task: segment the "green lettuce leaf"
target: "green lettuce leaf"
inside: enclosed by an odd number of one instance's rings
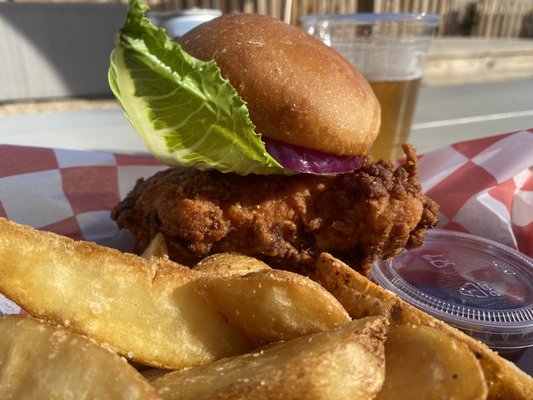
[[[114,94],[129,120],[137,131],[154,157],[167,165],[193,167],[200,170],[212,169],[240,174],[288,174],[293,172],[284,168],[267,152],[259,134],[255,133],[246,105],[228,81],[221,77],[220,70],[214,61],[204,62],[189,55],[175,42],[168,37],[163,29],[155,27],[144,15],[148,7],[137,0],[130,0],[126,22],[116,36],[115,47],[110,56],[109,83]]]

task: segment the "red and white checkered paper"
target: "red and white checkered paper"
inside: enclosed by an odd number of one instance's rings
[[[70,150],[0,145],[0,215],[24,224],[65,235],[73,238],[93,241],[128,251],[125,239],[109,216],[111,208],[129,192],[138,178],[150,176],[166,167],[150,157]],[[424,191],[440,205],[440,228],[471,233],[497,241],[533,257],[533,129],[454,144],[420,156],[419,174]],[[18,312],[18,308],[0,297],[0,313]]]

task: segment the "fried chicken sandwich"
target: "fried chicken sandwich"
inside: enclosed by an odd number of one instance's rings
[[[141,178],[127,197],[113,209],[112,218],[135,237],[138,251],[142,251],[158,232],[164,235],[171,259],[190,266],[210,254],[230,251],[258,257],[274,267],[309,273],[320,253],[329,252],[364,274],[377,258],[394,256],[403,249],[421,246],[426,230],[436,225],[437,205],[423,194],[416,174],[417,162],[414,148],[405,145],[406,162],[395,169],[389,161],[374,162],[368,154],[380,128],[380,106],[368,83],[352,65],[331,48],[297,28],[266,16],[246,14],[226,15],[197,27],[174,43],[144,17],[145,8],[132,0],[125,27],[117,35],[116,46],[111,58],[110,84],[120,104],[154,156],[171,167],[145,180]]]

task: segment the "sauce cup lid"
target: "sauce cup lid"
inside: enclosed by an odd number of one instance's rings
[[[402,252],[391,260],[379,260],[372,266],[371,279],[381,286],[395,293],[406,301],[439,319],[479,339],[494,349],[518,349],[533,346],[533,260],[525,255],[499,243],[473,235],[450,231],[434,229],[428,232],[424,245],[417,249]]]

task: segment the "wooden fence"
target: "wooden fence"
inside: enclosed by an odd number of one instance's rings
[[[0,0],[0,60],[5,61],[0,63],[0,102],[80,96],[95,96],[108,95],[107,70],[115,32],[123,25],[127,0]],[[392,12],[418,12],[439,13],[443,15],[438,35],[465,35],[491,37],[533,37],[533,0],[441,0],[292,0],[291,22],[296,24],[300,15],[315,13]],[[238,11],[260,13],[280,17],[283,0],[143,0],[148,1],[154,11],[171,11],[197,7],[221,9],[225,13]],[[514,68],[530,71],[530,55],[524,56],[520,55],[515,58],[504,57],[500,59]],[[496,70],[500,78],[504,75],[498,67],[504,63],[488,59],[475,60]],[[467,61],[462,68],[473,72],[471,61]],[[446,83],[451,79],[446,69]],[[476,78],[484,76],[476,71]]]
[[[524,37],[533,38],[533,0],[292,0],[290,13],[291,17],[291,23],[298,24],[298,18],[302,15],[318,13],[340,13],[373,12],[381,13],[394,12],[436,13],[442,15],[441,21],[437,35],[442,36],[462,35],[467,36],[490,37]],[[175,11],[195,7],[221,9],[224,13],[237,12],[250,12],[270,15],[276,17],[281,17],[284,0],[145,0],[154,11]],[[128,0],[0,0],[0,3],[58,3],[62,2],[75,3],[126,3]]]
[[[533,37],[533,0],[372,0],[292,0],[291,23],[297,24],[300,15],[319,13],[340,13],[373,12],[382,13],[393,12],[436,13],[442,15],[438,32],[439,36],[459,35],[485,37]],[[271,15],[280,18],[284,0],[147,0],[152,8],[158,10],[178,10],[193,7],[214,8],[221,9],[224,13],[235,12],[252,12]]]

